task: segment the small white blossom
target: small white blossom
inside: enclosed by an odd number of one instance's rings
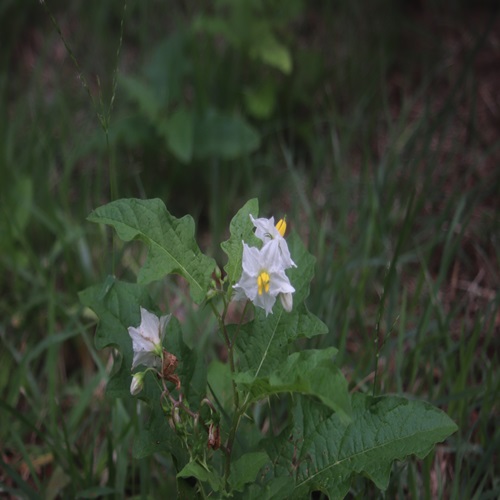
[[[256,229],[255,236],[262,240],[265,245],[269,243],[278,246],[283,263],[284,268],[297,267],[291,258],[287,243],[284,237],[286,229],[286,221],[281,218],[275,226],[274,217],[269,219],[263,218],[255,219],[250,213],[250,218]]]
[[[238,283],[233,287],[235,291],[235,300],[240,300],[247,298],[253,302],[256,306],[263,308],[266,312],[266,316],[271,312],[277,297],[280,293],[287,294],[292,294],[295,290],[285,273],[285,269],[278,245],[266,243],[261,249],[254,247],[250,247],[245,243],[243,243],[242,270],[242,274]]]
[[[154,314],[141,307],[140,309],[141,315],[141,324],[137,327],[129,327],[128,332],[132,340],[133,352],[134,354],[132,366],[132,370],[137,366],[141,364],[150,367],[157,367],[161,366],[162,347],[162,341],[165,334],[166,327],[172,315],[166,315],[159,318]]]

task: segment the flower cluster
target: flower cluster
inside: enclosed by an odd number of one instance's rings
[[[266,312],[266,316],[271,312],[277,297],[279,296],[284,309],[289,313],[293,306],[292,294],[295,290],[285,272],[286,269],[297,266],[292,259],[284,236],[286,229],[286,222],[283,218],[275,225],[273,216],[269,219],[262,218],[256,219],[250,214],[250,218],[256,229],[255,234],[263,243],[262,248],[250,247],[243,241],[242,272],[240,280],[234,286],[236,300],[250,299],[256,306],[263,308]]]

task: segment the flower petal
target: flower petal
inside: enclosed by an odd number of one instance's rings
[[[282,237],[279,233],[274,224],[274,216],[269,219],[264,218],[254,219],[250,213],[250,218],[256,229],[255,235],[265,243],[277,237]]]
[[[151,340],[154,344],[158,344],[160,342],[159,333],[159,318],[154,314],[141,307],[140,309],[141,313],[141,321],[140,328],[143,336]]]

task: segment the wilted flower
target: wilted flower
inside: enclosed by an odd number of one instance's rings
[[[242,269],[242,275],[238,283],[232,287],[236,290],[235,299],[240,300],[247,298],[252,301],[255,305],[262,308],[266,311],[266,315],[271,312],[278,294],[292,294],[295,290],[285,273],[285,269],[278,245],[266,243],[261,250],[255,247],[250,247],[245,243],[243,243]]]
[[[263,241],[264,245],[270,243],[278,246],[283,263],[283,267],[286,269],[292,267],[297,267],[291,258],[290,252],[286,240],[283,238],[286,231],[286,223],[285,219],[280,219],[276,225],[275,225],[273,216],[269,219],[263,218],[255,219],[250,213],[250,218],[256,229],[255,234],[257,237]]]
[[[176,356],[165,349],[163,349],[163,365],[161,370],[163,378],[172,382],[176,385],[176,389],[180,389],[181,385],[180,378],[175,374],[178,364],[178,360]]]
[[[140,309],[141,315],[141,324],[137,327],[129,327],[128,332],[132,340],[134,356],[132,366],[132,370],[137,366],[141,364],[150,367],[161,367],[162,351],[162,342],[167,324],[170,321],[171,315],[166,315],[159,318],[154,314],[141,307]]]
[[[207,447],[216,450],[220,448],[221,440],[220,432],[220,428],[218,424],[211,422],[209,426],[208,433],[208,438]]]

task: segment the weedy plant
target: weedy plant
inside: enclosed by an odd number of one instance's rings
[[[392,458],[417,454],[392,465],[389,485],[379,497],[498,497],[498,368],[498,203],[497,142],[487,142],[484,106],[479,63],[495,59],[480,47],[496,50],[494,23],[489,36],[469,32],[470,20],[452,27],[454,64],[439,50],[422,50],[422,25],[396,1],[373,6],[345,2],[304,7],[292,30],[283,24],[303,2],[219,1],[201,8],[197,3],[161,4],[110,2],[89,9],[86,2],[30,4],[30,9],[9,1],[0,7],[2,29],[0,150],[2,167],[0,240],[2,285],[0,333],[0,491],[17,498],[164,497],[178,487],[180,496],[210,495],[301,497],[316,489],[337,496],[360,498],[377,497],[376,486],[385,488]],[[284,269],[280,283],[294,288],[265,309],[275,274],[243,270],[244,254],[270,257],[249,216],[259,221],[257,202],[251,202],[233,222],[226,268],[219,276],[213,259],[201,258],[190,219],[172,219],[159,202],[120,201],[94,212],[95,218],[133,206],[129,216],[157,206],[127,237],[143,239],[159,257],[135,279],[134,244],[107,246],[100,227],[83,222],[90,210],[109,199],[145,195],[165,199],[171,213],[193,215],[202,249],[222,263],[219,243],[238,200],[257,196],[269,214],[285,207],[290,221],[317,259],[316,275],[306,302],[328,327],[304,309],[313,262],[294,233],[285,237],[294,266]],[[111,277],[80,295],[100,316],[96,346],[117,346],[96,353],[88,309],[77,303],[76,292],[97,282],[116,255],[122,262],[111,271],[129,284]],[[455,428],[442,414],[422,403],[379,395],[385,392],[423,399],[445,409],[460,428],[444,446],[436,446],[422,461],[418,457]],[[445,423],[440,432],[398,441],[398,432]],[[189,296],[183,280],[159,279],[172,271],[191,276]],[[456,51],[455,32],[476,44],[470,47]],[[66,62],[62,65],[59,38],[69,35]],[[162,267],[169,253],[180,261],[181,269]],[[43,12],[46,7],[55,8],[56,32]],[[116,365],[104,398],[111,357],[118,355]],[[431,32],[437,46],[448,39],[441,29]],[[257,305],[245,302],[252,279]],[[455,133],[466,125],[468,140]],[[403,91],[395,109],[395,88]],[[349,382],[349,397],[339,367]],[[149,233],[163,223],[159,236]],[[32,73],[34,52],[40,55]],[[79,86],[86,77],[88,93]]]
[[[140,240],[148,246],[148,256],[138,274],[137,283],[126,283],[109,276],[104,283],[82,291],[79,298],[101,318],[95,338],[97,347],[115,346],[120,353],[107,391],[114,396],[138,398],[137,411],[144,423],[133,447],[137,458],[160,452],[171,454],[176,473],[178,493],[250,498],[304,498],[313,491],[322,491],[331,498],[342,498],[348,493],[353,476],[364,474],[383,490],[388,486],[392,462],[414,454],[423,459],[437,442],[441,442],[458,428],[445,413],[427,403],[396,396],[374,397],[363,393],[349,394],[345,378],[335,362],[336,348],[297,349],[297,341],[327,333],[325,324],[308,310],[305,303],[316,262],[295,233],[285,238],[286,220],[258,218],[258,200],[247,201],[230,224],[230,238],[221,245],[228,258],[223,273],[213,259],[203,254],[195,241],[194,221],[189,215],[179,219],[170,214],[161,200],[121,199],[96,209],[88,219],[113,226],[122,241]],[[188,282],[190,298],[198,307],[212,309],[225,350],[208,365],[198,351],[186,345],[184,326],[172,312],[160,311],[148,292],[147,284],[176,273]],[[274,400],[289,394],[285,411],[273,407]]]

